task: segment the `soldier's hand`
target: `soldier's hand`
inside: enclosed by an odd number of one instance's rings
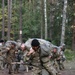
[[[10,50],[10,48],[8,47],[5,49]]]
[[[27,56],[30,56],[31,54],[35,54],[35,52],[31,47],[30,50],[27,54]]]

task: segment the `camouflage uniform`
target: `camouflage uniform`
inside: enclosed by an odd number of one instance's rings
[[[0,57],[0,69],[4,69],[3,65],[4,61],[3,54],[1,54]],[[3,51],[2,47],[3,49],[3,45],[1,48],[0,46],[0,52]]]
[[[16,50],[15,55],[15,62],[20,62],[19,54],[18,50]],[[19,71],[20,64],[15,64],[14,73],[18,73]]]
[[[41,75],[42,71],[41,73],[42,70],[42,67],[40,62],[39,51],[35,51],[37,52],[33,51],[30,57],[31,63],[31,64],[33,67],[32,71],[32,75]]]
[[[57,72],[54,68],[49,60],[49,55],[42,55],[41,51],[42,49],[43,48],[39,48],[37,51],[33,51],[31,55],[31,63],[34,67],[33,66],[33,71],[32,75],[42,75],[42,69],[45,69],[49,74],[50,75],[56,75],[57,73]]]
[[[61,49],[60,54],[60,61],[59,66],[60,70],[63,70],[64,68],[64,64],[63,63],[66,59],[66,58],[63,51]]]
[[[6,60],[8,65],[9,73],[13,72],[12,71],[12,62],[16,61],[15,60],[15,53],[16,49],[14,48],[10,48],[7,52],[7,56]]]
[[[60,54],[58,53],[58,49],[55,54],[53,51],[51,54],[51,59],[50,59],[52,62],[54,67],[55,67],[58,72],[61,70],[59,70],[60,60]]]
[[[57,71],[56,70],[53,66],[50,60],[49,59],[49,55],[50,53],[45,54],[47,55],[43,54],[42,56],[42,50],[45,51],[41,48],[43,47],[40,48],[40,54],[41,52],[40,56],[43,68],[50,74],[48,75],[57,75]]]
[[[49,42],[45,40],[39,39],[30,39],[25,43],[25,47],[29,49],[30,50],[28,54],[29,56],[30,54],[31,63],[33,66],[33,71],[32,75],[42,75],[42,73],[41,73],[44,68],[49,74],[50,75],[56,75],[57,73],[57,72],[51,63],[49,59],[50,50],[51,50],[53,45]],[[40,43],[40,44],[39,45],[39,43]]]
[[[28,65],[25,64],[28,60],[30,58],[26,57],[26,54],[29,52],[26,50],[21,51],[23,50],[19,51],[19,55],[18,56],[19,62],[22,61],[23,61],[24,64],[23,64],[27,70],[28,73]]]

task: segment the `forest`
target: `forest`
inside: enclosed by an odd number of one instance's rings
[[[64,43],[66,44],[66,47],[71,49],[75,50],[75,0],[0,0],[0,38],[6,40],[15,40],[15,41],[19,39],[22,41],[26,41],[29,38],[40,38],[45,39],[52,42],[54,44],[58,46]]]

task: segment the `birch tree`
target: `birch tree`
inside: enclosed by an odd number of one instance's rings
[[[65,41],[65,29],[66,23],[66,19],[67,7],[67,0],[64,0],[64,5],[63,9],[63,13],[62,17],[63,15],[62,22],[62,27],[61,38],[60,45],[62,45]]]
[[[45,25],[45,39],[47,39],[47,33],[48,35],[47,30],[47,14],[46,3],[47,3],[46,0],[44,0],[44,13]]]

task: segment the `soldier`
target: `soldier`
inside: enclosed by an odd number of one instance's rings
[[[49,57],[52,62],[54,67],[55,67],[59,74],[60,73],[59,70],[60,72],[59,68],[60,62],[59,64],[60,60],[60,55],[58,51],[58,48],[56,47],[54,47],[51,52],[51,55]]]
[[[66,47],[66,45],[64,44],[62,44],[61,48],[63,52],[65,51]]]
[[[65,54],[64,55],[65,48],[61,46],[60,47],[60,53],[59,51],[61,59],[60,62],[60,69],[63,70],[64,68],[64,64],[63,64],[66,59]]]
[[[27,59],[27,57],[26,56],[28,52],[25,47],[25,44],[22,44],[21,47],[22,56],[21,57],[23,58],[21,58],[25,63]]]
[[[43,49],[38,40],[37,39],[33,39],[31,43],[31,47],[29,52],[28,52],[27,56],[30,56],[31,62],[31,63],[33,66],[33,70],[32,74],[35,75],[41,75],[42,73],[42,69],[44,68],[49,74],[50,75],[56,75],[57,73],[57,72],[51,64],[51,62],[49,60],[49,52],[44,50]],[[43,54],[44,53],[46,54]]]
[[[15,43],[11,43],[11,47],[9,48],[7,48],[7,55],[6,59],[8,66],[9,72],[7,73],[11,74],[12,72],[12,62],[16,61],[15,60],[15,55],[16,47],[15,49],[16,45]]]
[[[22,63],[26,63],[29,59],[30,58],[26,56],[28,52],[27,47],[26,49],[24,42],[21,46],[21,50],[19,54],[21,56],[18,56],[22,58],[20,59],[24,62]],[[28,72],[29,66],[25,64],[24,66],[25,66],[27,72]]]

